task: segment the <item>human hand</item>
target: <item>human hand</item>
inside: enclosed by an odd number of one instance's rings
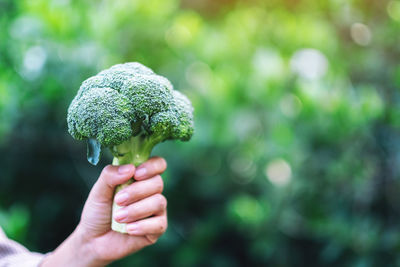
[[[59,255],[58,259],[66,258],[72,249],[76,254],[72,256],[76,258],[80,257],[78,266],[104,266],[113,261],[124,257],[156,242],[159,237],[165,232],[167,225],[166,207],[167,201],[162,194],[163,182],[160,175],[166,168],[166,161],[159,157],[153,157],[141,165],[137,169],[132,165],[113,166],[109,165],[104,168],[98,180],[93,187],[85,204],[79,225],[71,236],[52,254],[45,260],[42,266],[52,266],[50,263],[58,263],[54,266],[64,266],[61,262],[67,262],[71,265],[71,261],[55,261],[55,256]],[[128,181],[132,176],[136,181],[116,194],[115,201],[122,207],[114,217],[119,223],[127,223],[127,234],[122,234],[111,230],[111,211],[115,187]]]

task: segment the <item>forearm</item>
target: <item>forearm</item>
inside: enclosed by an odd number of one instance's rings
[[[96,257],[92,250],[89,242],[85,239],[83,234],[78,226],[76,230],[53,252],[46,257],[42,262],[41,267],[49,267],[58,266],[62,267],[66,266],[83,267],[97,267],[104,266],[108,263],[99,261]]]

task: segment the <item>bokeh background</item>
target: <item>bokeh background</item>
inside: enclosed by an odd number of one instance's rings
[[[109,154],[95,167],[86,162],[86,143],[73,140],[66,131],[66,110],[83,80],[114,64],[131,61],[139,61],[170,79],[176,88],[188,95],[195,107],[196,134],[189,143],[167,142],[159,145],[153,153],[167,158],[170,167],[164,175],[166,195],[169,201],[169,230],[156,244],[111,266],[343,266],[400,266],[400,0],[273,0],[269,1],[209,0],[121,0],[117,1],[37,0],[0,0],[0,224],[9,236],[35,251],[46,252],[52,250],[73,231],[88,193],[103,167],[111,161]]]

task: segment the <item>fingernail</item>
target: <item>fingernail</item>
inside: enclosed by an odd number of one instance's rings
[[[144,167],[140,167],[142,168],[137,169],[135,173],[135,177],[137,178],[141,178],[145,176],[147,172],[147,171]]]
[[[123,165],[118,168],[118,173],[121,174],[125,174],[131,171],[132,171],[133,166],[129,164],[127,165]]]
[[[134,223],[126,225],[126,229],[128,233],[133,234],[141,234],[141,232],[139,228],[139,225],[137,223]]]
[[[115,197],[115,202],[120,203],[122,203],[126,201],[127,199],[128,201],[129,195],[129,194],[125,192],[119,192]]]
[[[127,217],[128,215],[128,214],[127,210],[123,209],[119,209],[121,210],[118,210],[114,216],[114,219],[117,220],[121,220]]]

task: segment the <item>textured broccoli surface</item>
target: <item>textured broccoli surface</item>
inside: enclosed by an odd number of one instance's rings
[[[130,164],[139,165],[148,159],[154,146],[159,143],[171,139],[178,139],[187,142],[193,134],[194,129],[193,114],[193,108],[187,97],[175,90],[169,80],[156,74],[149,68],[139,63],[135,62],[115,65],[84,81],[75,97],[69,106],[67,120],[69,133],[77,140],[87,140],[88,148],[88,161],[96,166],[100,157],[102,148],[109,148],[114,156],[113,165]],[[112,221],[112,230],[126,233],[125,225]],[[117,187],[116,192],[133,182],[132,180],[125,184]],[[113,207],[113,215],[119,208],[114,202]]]
[[[183,94],[174,90],[172,84],[165,78],[156,74],[150,69],[139,63],[135,62],[115,65],[84,81],[69,108],[67,120],[69,133],[76,139],[81,140],[85,139],[92,140],[99,143],[99,147],[109,147],[117,158],[127,157],[126,147],[136,141],[135,147],[136,151],[129,151],[130,153],[145,154],[150,154],[152,148],[158,143],[170,139],[179,139],[183,141],[189,140],[192,136],[194,127],[193,120],[193,108],[190,102]],[[99,158],[92,158],[88,152],[90,163],[97,164]],[[139,164],[139,162],[129,162]]]

